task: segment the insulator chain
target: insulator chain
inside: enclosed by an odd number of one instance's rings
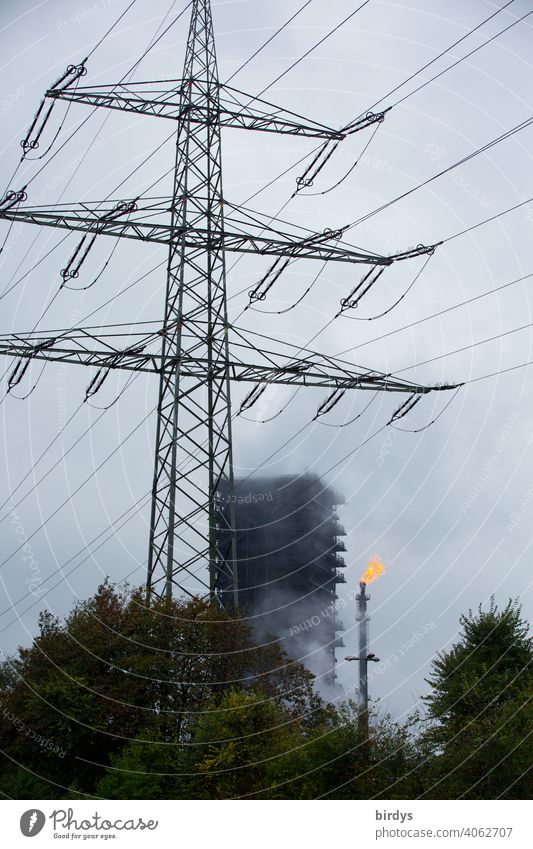
[[[248,292],[250,303],[254,301],[265,301],[268,292],[290,262],[290,258],[278,258],[268,270],[264,276],[259,282],[254,289]]]
[[[341,308],[337,314],[338,315],[349,309],[356,308],[362,299],[370,290],[385,270],[386,266],[382,266],[378,267],[374,266],[364,275],[360,281],[354,288],[348,296],[340,301]]]
[[[48,91],[42,101],[36,113],[33,121],[26,136],[20,143],[24,153],[30,150],[34,150],[38,148],[40,138],[51,115],[55,103],[54,99],[45,109],[47,99],[51,93],[63,92],[75,83],[83,76],[87,73],[84,60],[80,65],[69,65],[65,72],[54,84]],[[35,133],[34,137],[31,136]]]
[[[296,360],[290,363],[283,367],[283,372],[302,374],[310,369],[312,364],[304,362],[300,360]]]
[[[420,244],[414,248],[386,260],[384,265],[379,266],[375,266],[368,271],[350,293],[347,298],[341,299],[340,304],[341,308],[335,317],[337,317],[347,310],[357,308],[363,297],[367,294],[377,281],[387,267],[397,260],[413,258],[423,255],[430,257],[433,255],[438,245],[427,246]]]
[[[269,381],[265,381],[254,386],[250,392],[245,397],[241,404],[239,411],[239,415],[243,412],[249,409],[258,401],[269,385]],[[299,360],[294,361],[290,362],[280,370],[286,373],[304,374],[313,365]]]
[[[239,414],[249,409],[256,403],[267,388],[268,383],[255,385],[252,389],[246,396],[242,402],[239,410]]]
[[[293,198],[302,189],[312,187],[316,178],[327,163],[337,148],[340,143],[341,139],[336,140],[329,140],[324,143],[302,176],[298,177],[296,181],[297,188],[293,194]]]
[[[28,370],[31,360],[40,352],[51,349],[57,340],[55,338],[44,341],[32,347],[32,352],[28,357],[19,360],[8,379],[8,393],[19,384]]]
[[[317,154],[311,162],[302,176],[296,179],[297,188],[293,194],[293,198],[301,189],[312,187],[316,178],[323,169],[345,136],[370,126],[375,123],[382,123],[385,118],[385,112],[377,113],[368,112],[364,118],[348,126],[341,131],[342,135],[339,139],[328,139],[320,148]]]
[[[419,244],[415,247],[404,252],[398,256],[402,259],[409,258],[413,258],[424,255],[431,256],[435,253],[436,248],[444,243],[441,241],[429,246],[421,244]]]
[[[88,385],[85,392],[84,402],[96,394],[102,386],[107,378],[112,368],[116,367],[124,357],[131,355],[138,355],[144,351],[145,345],[141,346],[133,346],[125,349],[117,354],[110,360],[109,365],[100,367],[95,374]]]
[[[323,243],[331,240],[338,241],[344,233],[345,227],[337,230],[325,229],[322,233],[314,235],[306,239],[294,243],[292,249],[293,253],[288,257],[278,257],[273,264],[253,289],[248,292],[250,304],[254,301],[264,301],[268,292],[292,260],[296,257],[299,249]]]
[[[341,388],[337,388],[320,404],[315,415],[314,419],[316,419],[332,410],[340,401],[346,392],[346,389]]]
[[[0,202],[0,209],[4,212],[24,201],[27,200],[27,194],[25,190],[26,187],[23,187],[22,189],[16,192],[14,191],[8,191],[5,196]]]
[[[422,395],[417,393],[412,393],[407,400],[396,409],[388,423],[389,425],[398,420],[402,418],[410,412],[422,398]]]
[[[78,278],[80,269],[93,246],[96,240],[98,233],[86,234],[82,237],[68,263],[66,267],[59,272],[64,282],[69,279],[74,279]],[[137,209],[137,202],[134,200],[129,202],[121,202],[115,206],[112,210],[99,218],[98,221],[102,223],[107,223],[113,220],[122,214],[129,214]]]
[[[343,128],[341,133],[347,135],[355,132],[377,123],[381,124],[385,119],[385,115],[389,112],[392,107],[388,107],[388,108],[378,113],[369,112],[363,117]]]
[[[107,378],[109,374],[110,368],[99,368],[96,373],[90,382],[86,389],[84,401],[86,402],[89,398],[96,394],[103,384]]]

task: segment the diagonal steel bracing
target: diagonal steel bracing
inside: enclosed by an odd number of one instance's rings
[[[180,106],[176,144],[176,163],[172,204],[162,360],[173,359],[177,366],[161,373],[158,408],[147,583],[148,590],[171,597],[174,587],[187,587],[189,573],[202,576],[208,566],[209,593],[215,597],[220,574],[228,570],[231,576],[236,558],[233,509],[218,508],[217,493],[224,482],[233,487],[230,391],[227,364],[229,360],[227,322],[222,181],[220,97],[210,3],[194,1],[179,102]],[[191,378],[181,370],[181,359],[190,351],[205,364],[205,380],[189,390]],[[204,232],[206,242],[199,247],[179,238],[191,228]],[[198,456],[198,464],[177,474],[178,461],[183,455]],[[199,329],[195,322],[187,322],[188,334],[183,334],[184,318],[199,311],[205,322]],[[219,526],[228,529],[229,550],[219,551]],[[190,118],[199,108],[206,120],[194,121]],[[191,504],[198,510],[188,519]],[[208,429],[206,442],[201,440],[204,428]]]
[[[277,352],[261,352],[252,344],[232,343],[230,352],[226,300],[225,251],[276,258],[250,297],[261,299],[289,262],[304,259],[369,265],[371,270],[353,292],[375,281],[387,265],[435,251],[436,245],[420,246],[385,257],[342,244],[343,231],[301,234],[270,229],[241,209],[248,222],[248,233],[232,220],[231,209],[225,222],[222,182],[221,129],[226,127],[282,133],[319,139],[325,142],[310,167],[315,176],[342,138],[383,120],[386,113],[370,114],[338,131],[219,84],[210,0],[192,0],[192,12],[183,76],[169,91],[159,92],[150,84],[93,89],[76,85],[86,72],[85,65],[71,66],[46,95],[23,143],[24,152],[36,148],[56,99],[175,120],[177,127],[173,196],[167,201],[143,199],[42,209],[25,205],[26,191],[10,192],[0,202],[0,218],[80,232],[80,241],[62,276],[75,278],[98,235],[160,243],[169,248],[163,323],[157,331],[125,348],[78,328],[51,338],[38,333],[0,337],[0,354],[19,358],[8,382],[8,390],[19,383],[32,358],[91,366],[97,369],[87,391],[94,392],[111,369],[142,371],[156,375],[159,384],[147,582],[147,593],[170,598],[176,589],[191,596],[204,589],[215,600],[221,580],[229,575],[237,604],[234,499],[218,497],[233,490],[231,381],[252,383],[252,388],[241,408],[248,408],[269,383],[330,389],[331,393],[318,409],[317,416],[330,409],[348,389],[401,392],[410,395],[395,415],[405,415],[422,393],[451,386],[423,386],[307,352],[291,360]]]

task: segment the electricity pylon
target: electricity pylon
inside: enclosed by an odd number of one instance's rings
[[[55,101],[64,101],[164,118],[176,122],[176,158],[172,198],[163,203],[137,200],[115,204],[85,204],[62,211],[24,206],[26,191],[9,192],[0,203],[0,218],[82,232],[81,240],[62,277],[76,277],[98,234],[168,245],[167,281],[162,326],[155,338],[163,341],[157,354],[146,351],[148,343],[121,349],[77,329],[50,339],[36,333],[1,340],[0,353],[20,358],[8,386],[17,384],[32,358],[97,366],[88,393],[95,391],[111,369],[143,371],[158,375],[159,387],[147,581],[147,592],[170,598],[175,588],[194,596],[200,585],[215,600],[223,578],[233,583],[233,601],[237,605],[234,499],[221,499],[221,492],[233,492],[233,472],[230,389],[232,381],[247,381],[259,388],[271,383],[332,388],[332,403],[347,389],[358,388],[409,393],[413,398],[440,387],[422,386],[375,372],[352,369],[328,358],[306,355],[289,362],[278,353],[265,358],[251,343],[249,347],[257,361],[248,362],[230,351],[226,296],[226,252],[257,254],[274,258],[272,266],[249,296],[260,300],[289,263],[301,258],[369,265],[369,270],[341,308],[350,308],[383,269],[394,262],[433,252],[435,246],[422,246],[388,257],[362,252],[343,245],[342,230],[302,236],[274,231],[250,219],[250,232],[244,233],[225,219],[225,200],[222,188],[221,130],[228,127],[316,138],[324,145],[311,164],[314,175],[331,154],[331,145],[383,119],[385,113],[371,113],[338,131],[221,84],[218,75],[210,0],[193,0],[183,76],[169,92],[154,91],[153,82],[95,88],[78,85],[86,70],[84,64],[71,66],[47,93],[22,145],[25,151],[36,147]]]

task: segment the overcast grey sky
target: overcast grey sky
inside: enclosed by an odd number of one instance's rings
[[[347,583],[338,589],[348,598],[371,555],[380,554],[388,571],[371,590],[371,648],[385,661],[372,682],[372,693],[399,716],[417,703],[432,656],[455,639],[460,614],[495,595],[499,604],[518,597],[533,620],[531,553],[533,510],[530,369],[521,369],[465,386],[434,426],[418,434],[385,429],[347,460],[341,459],[384,425],[403,398],[381,395],[353,425],[334,429],[316,421],[263,468],[262,472],[332,471],[326,479],[347,497],[340,516],[347,529]],[[104,575],[143,583],[148,533],[146,506],[88,560],[70,558],[150,491],[156,381],[140,376],[62,462],[60,457],[102,413],[85,405],[13,497],[13,514],[8,503],[0,510],[3,592],[1,645],[6,651],[32,639],[38,610],[46,604],[60,615],[70,609],[74,597],[91,594]],[[530,327],[474,348],[466,346],[531,323],[530,278],[392,335],[386,334],[533,272],[533,204],[440,246],[405,299],[384,318],[368,321],[339,318],[315,339],[312,348],[420,382],[467,381],[532,360]],[[533,115],[532,15],[391,110],[352,174],[333,193],[295,198],[284,208],[283,218],[316,230],[354,222]],[[371,2],[350,22],[268,91],[268,100],[325,123],[342,125],[368,108],[502,5],[479,0]],[[82,60],[128,4],[122,0],[7,0],[0,5],[2,138],[0,144],[0,177],[5,187],[20,158],[22,140],[44,92],[70,63]],[[437,242],[533,196],[532,129],[526,129],[350,230],[349,241],[379,253]],[[173,139],[117,192],[114,188],[173,131],[170,122],[103,111],[96,113],[31,183],[28,202],[40,205],[135,196],[173,166]],[[166,259],[163,247],[119,244],[103,276],[86,292],[61,291],[39,324],[41,329],[160,319],[165,267],[156,269],[121,298],[118,292]],[[92,372],[50,364],[28,400],[3,399],[2,502],[9,495],[79,405]],[[53,248],[51,255],[2,299],[2,334],[30,330],[59,290],[60,275],[78,239],[21,225],[13,228],[1,259],[1,292]],[[300,262],[279,279],[258,312],[248,311],[236,324],[303,346],[330,320],[358,278],[357,269],[329,267],[297,308],[278,316],[303,294],[317,268]],[[230,130],[224,133],[224,192],[229,201],[241,204],[313,147],[307,140]],[[279,417],[291,393],[271,388],[234,430],[237,475],[247,475],[313,416],[325,393],[301,391]],[[230,83],[248,93],[259,92],[357,6],[347,0],[315,1]],[[221,79],[226,80],[302,3],[213,2]],[[139,1],[90,59],[84,85],[116,83],[141,54],[172,3],[168,0]],[[379,104],[385,108],[530,10],[533,3],[518,0],[421,75]],[[134,80],[180,78],[188,23],[187,13],[138,67]],[[385,311],[410,285],[425,261],[417,258],[387,270],[355,315],[367,318]],[[322,192],[343,178],[371,136],[369,130],[345,140],[311,191]],[[235,295],[258,280],[269,264],[246,258],[228,276],[230,317],[236,321],[247,295]],[[293,193],[300,166],[249,202],[254,209],[275,214]],[[64,125],[48,160],[89,112],[84,106],[57,107],[38,154],[44,151],[65,114]],[[435,418],[450,396],[437,392],[423,399],[401,425],[415,430]],[[336,425],[352,419],[369,399],[354,391],[323,420]],[[112,240],[101,239],[77,285],[90,283],[111,254]],[[128,378],[113,375],[93,401],[100,408],[111,402]],[[341,610],[348,653],[357,651],[352,600]],[[131,430],[146,419],[115,455],[76,494],[76,490]],[[26,163],[15,179],[14,189],[34,176],[45,161]],[[41,370],[34,365],[15,392],[22,396],[32,388]],[[355,671],[338,653],[339,680],[348,686]],[[150,194],[165,195],[171,188],[167,177]],[[31,493],[32,485],[59,460],[56,469]],[[240,385],[233,396],[236,408],[247,390]],[[64,563],[63,579],[54,578],[43,581]],[[0,223],[0,243],[9,229]]]

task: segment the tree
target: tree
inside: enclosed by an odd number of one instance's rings
[[[89,600],[78,603],[63,623],[46,612],[40,616],[39,633],[30,648],[23,648],[0,669],[0,723],[5,755],[3,788],[7,788],[16,764],[50,784],[48,792],[55,799],[75,784],[78,793],[92,793],[105,769],[132,739],[157,740],[172,743],[186,741],[206,705],[217,705],[229,689],[238,688],[250,693],[260,690],[291,716],[307,715],[310,721],[323,702],[313,693],[312,677],[300,664],[290,663],[280,648],[255,646],[245,620],[199,599],[163,601],[157,600],[147,608],[142,589],[119,590],[106,581]]]
[[[211,706],[198,721],[191,738],[189,762],[194,768],[196,775],[190,786],[192,798],[226,799],[243,797],[276,798],[278,786],[297,774],[302,761],[297,755],[305,741],[301,721],[290,716],[277,700],[266,697],[264,693],[248,693],[232,690],[225,694],[220,704]],[[280,798],[287,798],[282,792]]]
[[[471,611],[460,619],[461,629],[459,639],[449,652],[440,653],[433,662],[431,678],[427,679],[433,690],[426,698],[431,725],[422,740],[428,760],[425,795],[437,798],[530,798],[533,787],[532,779],[533,751],[531,732],[533,716],[533,652],[528,623],[522,619],[520,606],[510,600],[504,609],[500,611],[492,598],[487,612],[480,606],[476,614]]]
[[[375,711],[370,717],[370,744],[362,746],[355,704],[328,705],[313,691],[313,676],[275,645],[256,646],[244,619],[198,599],[157,601],[147,608],[142,589],[120,590],[105,582],[89,600],[78,603],[64,621],[43,612],[35,641],[0,666],[0,729],[3,751],[0,793],[11,798],[83,798],[88,795],[114,799],[243,798],[278,799],[530,798],[532,793],[533,648],[519,607],[510,601],[502,611],[494,604],[462,617],[457,642],[433,661],[425,722],[401,724]]]
[[[181,790],[185,791],[188,786],[186,782],[181,788],[180,775],[180,745],[163,740],[157,736],[150,740],[140,739],[131,742],[124,746],[119,753],[111,756],[111,763],[96,786],[96,796],[107,799],[173,799],[181,797]]]

